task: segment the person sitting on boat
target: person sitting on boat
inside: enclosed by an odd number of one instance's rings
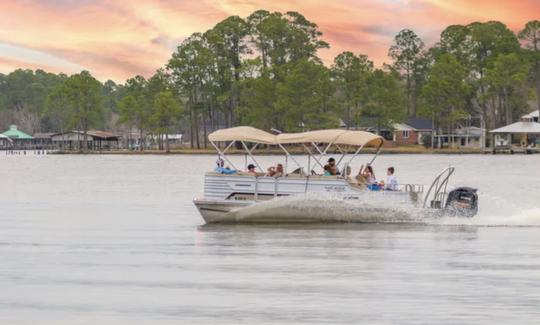
[[[326,172],[326,166],[328,166],[330,170],[332,176],[333,175],[340,175],[340,174],[337,168],[336,164],[335,159],[331,157],[331,158],[328,159],[328,163],[323,168]]]
[[[277,164],[276,168],[276,172],[274,176],[275,177],[280,177],[284,176],[284,169],[282,164]]]
[[[276,171],[274,166],[272,166],[267,169],[267,172],[265,176],[272,177],[275,175]]]
[[[324,166],[324,171],[323,176],[334,176],[333,171],[331,166],[327,164],[327,165]]]
[[[323,166],[323,175],[324,175],[328,172],[329,175],[326,176],[330,176],[333,175],[333,171],[332,167],[328,164],[327,164]]]
[[[251,164],[250,163],[247,167],[247,173],[254,176],[258,176],[257,175],[255,168],[255,165]]]
[[[384,189],[390,191],[397,191],[398,182],[396,177],[394,174],[395,170],[394,167],[389,167],[387,170],[387,177],[386,182],[384,186]]]
[[[278,163],[276,167],[272,166],[267,169],[267,172],[265,176],[274,177],[280,177],[284,175],[283,169],[283,165]]]
[[[229,168],[230,167],[224,165],[224,160],[220,158],[216,161],[217,166],[214,171],[218,173],[225,174],[235,174],[237,170],[233,170]]]
[[[370,184],[375,184],[377,183],[373,168],[372,167],[371,165],[367,165],[363,170],[361,174],[365,178],[367,183]]]
[[[378,184],[375,176],[374,171],[371,165],[367,165],[365,169],[362,171],[362,175],[364,178],[366,182],[368,189],[373,190],[379,190],[380,188],[379,184]]]

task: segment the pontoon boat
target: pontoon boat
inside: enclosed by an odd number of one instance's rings
[[[219,160],[226,161],[233,173],[224,173],[220,171],[206,172],[204,184],[204,197],[193,201],[206,223],[299,222],[378,222],[388,219],[396,221],[447,215],[471,217],[477,213],[478,201],[476,189],[463,186],[447,193],[449,179],[454,171],[453,167],[446,168],[435,178],[425,194],[423,185],[413,184],[400,184],[396,190],[371,190],[362,176],[351,176],[350,165],[364,147],[376,147],[374,156],[367,164],[373,164],[380,151],[384,141],[382,137],[368,132],[333,129],[298,133],[283,133],[276,135],[250,127],[243,126],[215,131],[208,136],[209,141],[217,151]],[[277,177],[268,177],[253,154],[255,149],[261,145],[279,147],[285,157],[284,175]],[[259,171],[255,174],[239,171],[225,154],[238,142]],[[331,176],[320,176],[317,171],[323,169],[323,159],[332,149],[340,154],[337,166],[342,171],[341,175]],[[303,149],[307,154],[307,166],[302,166],[290,152],[292,146]],[[350,157],[346,155],[351,147],[355,149]]]

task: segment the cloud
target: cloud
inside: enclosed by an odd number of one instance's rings
[[[119,2],[100,0],[48,0],[0,1],[0,47],[0,72],[9,72],[17,63],[21,68],[48,67],[52,71],[64,71],[70,73],[85,68],[102,80],[111,78],[119,82],[138,73],[147,76],[166,63],[175,47],[184,39],[194,32],[203,32],[230,15],[246,16],[255,10],[263,8],[272,11],[298,11],[317,24],[332,47],[319,53],[328,65],[339,52],[346,50],[369,55],[378,66],[389,60],[386,54],[395,34],[404,28],[413,29],[429,45],[436,42],[441,31],[450,24],[465,24],[475,21],[500,20],[517,32],[528,20],[536,19],[540,8],[540,2],[536,0],[506,1],[480,0],[473,1],[463,0],[300,0],[293,1],[283,0],[266,1],[260,0],[204,0],[196,1],[180,0],[131,0]]]
[[[10,72],[20,68],[24,69],[28,69],[35,70],[40,69],[44,70],[48,72],[59,73],[66,73],[66,69],[61,67],[56,66],[52,66],[44,63],[35,63],[29,62],[25,60],[21,60],[2,57],[0,55],[0,73],[5,72]]]
[[[47,52],[32,49],[21,46],[0,42],[0,53],[2,53],[1,58],[6,62],[14,62],[27,63],[32,65],[52,67],[56,69],[65,69],[65,71],[70,71],[75,72],[86,68],[73,62]]]

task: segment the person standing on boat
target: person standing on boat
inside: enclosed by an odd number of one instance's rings
[[[386,182],[384,188],[386,190],[393,191],[397,191],[398,182],[396,177],[394,174],[395,170],[394,167],[389,167],[387,170],[387,177]]]

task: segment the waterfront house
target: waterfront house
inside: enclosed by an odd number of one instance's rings
[[[12,148],[13,144],[13,142],[8,136],[1,134],[0,135],[0,149],[8,149]]]
[[[87,131],[87,146],[88,150],[92,150],[99,151],[104,150],[119,149],[119,144],[120,136],[114,134],[106,131],[92,130]],[[63,150],[79,150],[83,148],[85,139],[83,131],[74,130],[62,133],[56,133],[51,136],[51,143],[57,148]]]
[[[539,122],[539,110],[535,110],[535,111],[529,113],[522,116],[521,119],[522,121]]]
[[[388,127],[377,127],[377,119],[370,117],[363,117],[356,129],[377,134],[383,137],[386,141],[384,145],[386,146],[405,145],[415,145],[422,144],[426,135],[431,137],[434,130],[433,123],[427,119],[419,117],[412,117],[401,123],[394,123]]]
[[[393,129],[389,127],[381,126],[383,127],[377,126],[377,119],[373,117],[362,117],[359,122],[356,128],[351,128],[354,130],[359,130],[374,133],[379,135],[383,137],[386,141],[384,146],[393,146]]]
[[[395,123],[393,126],[393,141],[398,145],[414,145],[423,144],[426,136],[432,137],[434,130],[434,126],[431,120],[425,118],[419,117],[412,117],[401,123]]]
[[[11,140],[12,147],[16,149],[26,149],[31,147],[32,143],[33,137],[26,133],[18,129],[19,128],[15,125],[11,125],[9,129],[1,134],[7,137]]]
[[[121,148],[128,149],[132,150],[139,149],[141,145],[141,143],[144,143],[144,147],[147,148],[149,147],[149,142],[148,140],[149,136],[145,136],[144,134],[141,142],[141,137],[140,132],[136,131],[129,131],[127,132],[123,132],[122,135],[119,140],[119,145]]]
[[[52,147],[53,146],[52,141],[52,136],[56,133],[36,133],[33,135],[33,139],[32,143],[34,148],[37,149],[48,149]]]
[[[528,148],[533,149],[536,145],[540,136],[540,123],[528,120],[522,120],[515,123],[490,131],[494,145],[493,150],[495,151],[499,149],[511,149],[514,147]]]
[[[180,146],[182,145],[183,137],[183,135],[181,134],[168,134],[167,138],[168,138],[169,145]],[[163,136],[164,138],[166,137],[164,136]]]
[[[485,133],[485,129],[479,127],[473,126],[459,126],[455,131],[455,140],[457,140],[460,147],[469,148],[482,148],[482,142],[484,138]]]

